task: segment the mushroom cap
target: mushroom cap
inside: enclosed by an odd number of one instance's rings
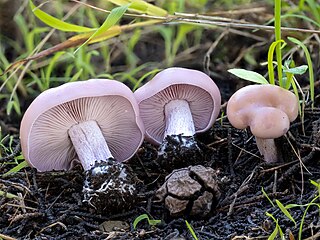
[[[165,127],[166,125],[164,111],[165,105],[172,100],[177,99],[182,99],[188,101],[194,123],[196,133],[208,130],[214,123],[220,111],[221,103],[221,98],[219,89],[209,76],[199,71],[183,68],[173,67],[162,71],[156,75],[153,79],[135,91],[134,94],[139,105],[141,117],[144,123],[146,131],[146,139],[155,144],[161,144],[164,137]]]
[[[250,85],[242,88],[232,95],[228,102],[227,109],[227,116],[231,124],[236,128],[243,129],[249,126],[253,135],[259,138],[268,139],[272,139],[277,138],[285,134],[289,130],[290,122],[294,121],[298,115],[298,99],[292,92],[275,85],[265,84],[267,85]]]
[[[117,161],[124,161],[132,157],[143,141],[144,135],[144,129],[142,121],[139,115],[139,108],[131,90],[124,84],[114,80],[100,79],[92,79],[87,81],[71,82],[42,92],[31,104],[25,113],[21,122],[20,133],[22,152],[26,160],[31,166],[36,168],[40,171],[61,170],[68,170],[72,166],[71,162],[77,158],[76,152],[70,139],[68,133],[70,127],[81,122],[92,120],[97,122],[112,154]]]

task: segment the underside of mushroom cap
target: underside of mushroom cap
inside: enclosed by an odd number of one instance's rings
[[[188,102],[191,112],[196,132],[203,132],[207,130],[212,126],[220,111],[221,101],[220,91],[216,85],[210,77],[200,71],[182,68],[169,68],[157,74],[153,79],[137,90],[134,93],[139,105],[141,117],[144,123],[146,131],[146,139],[155,144],[160,144],[164,137],[166,122],[164,112],[165,105],[172,100],[185,100]]]
[[[144,129],[139,113],[136,101],[130,89],[123,84],[114,80],[98,79],[93,79],[87,81],[68,83],[56,88],[50,89],[40,94],[32,103],[27,110],[22,120],[20,130],[20,135],[23,155],[28,163],[40,171],[61,170],[68,170],[71,166],[71,162],[77,158],[74,148],[68,134],[69,128],[74,125],[86,121],[96,121],[108,145],[113,156],[119,161],[123,161],[129,159],[139,147],[143,141]]]

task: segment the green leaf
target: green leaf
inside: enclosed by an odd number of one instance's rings
[[[298,207],[303,207],[307,205],[308,204],[303,205],[299,204],[288,204],[284,207],[287,209]]]
[[[150,219],[148,215],[147,214],[143,214],[139,216],[134,220],[133,225],[134,229],[136,229],[137,224],[141,221],[145,219],[147,219],[149,225],[153,226],[158,224],[161,223],[161,220],[154,220]]]
[[[31,0],[29,1],[30,7],[36,17],[49,26],[62,31],[71,32],[83,32],[94,31],[95,29],[90,28],[76,25],[74,24],[67,23],[52,16],[39,9],[39,8],[35,6]]]
[[[121,19],[123,15],[127,10],[130,5],[131,4],[128,4],[126,5],[114,8],[110,13],[102,25],[90,36],[88,40],[87,40],[77,49],[76,49],[74,53],[75,53],[81,48],[97,36],[98,36],[105,32],[113,26]]]
[[[256,72],[243,69],[230,69],[227,71],[242,79],[257,83],[262,84],[269,84],[269,82],[260,74]]]
[[[268,240],[273,240],[277,237],[278,233],[278,227],[275,227],[274,231],[272,232],[268,238]]]
[[[167,11],[161,8],[142,0],[109,0],[109,2],[111,2],[119,6],[130,4],[129,10],[131,10],[142,14],[146,14],[154,16],[165,16],[169,13]]]
[[[279,229],[278,224],[278,220],[276,219],[275,218],[273,215],[268,212],[264,213],[269,217],[272,218],[276,225],[275,229],[274,230],[268,238],[268,240],[274,240],[276,237],[278,233]]]
[[[320,183],[317,182],[313,180],[309,180],[311,181],[309,182],[318,188],[320,188]]]
[[[314,187],[315,185],[318,191],[318,195],[320,196],[320,183],[312,180],[310,180],[310,181],[312,185],[313,183]]]
[[[195,240],[199,240],[198,239],[196,235],[194,230],[187,220],[185,220],[186,225],[192,236]]]
[[[12,173],[15,173],[28,166],[28,163],[25,161],[24,161],[20,163],[16,166],[7,172],[2,175],[2,176],[6,176]]]
[[[288,209],[296,207],[302,208],[303,207],[307,207],[311,205],[314,206],[318,206],[319,208],[319,204],[313,203],[312,204],[308,203],[309,204],[289,204],[284,207],[287,209]]]
[[[296,67],[282,70],[286,73],[296,74],[300,75],[304,74],[307,71],[308,67],[307,65],[303,65]]]
[[[145,1],[137,0],[133,0],[132,2],[131,0],[130,9],[134,10],[138,12],[145,12],[143,13],[147,12],[148,6],[146,2]]]
[[[296,226],[296,223],[292,216],[291,215],[281,202],[278,200],[276,200],[276,203],[280,209],[286,216],[289,220],[290,219]]]

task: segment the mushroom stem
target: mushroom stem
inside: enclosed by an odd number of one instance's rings
[[[195,128],[192,116],[190,109],[189,104],[186,100],[182,100],[176,99],[178,100],[173,100],[168,103],[165,105],[165,109],[166,127],[164,137],[169,136],[175,135],[192,136],[195,134]]]
[[[74,125],[69,129],[68,133],[72,142],[79,159],[85,171],[90,169],[94,166],[94,162],[105,161],[110,158],[113,158],[106,141],[96,121],[90,120],[91,121],[82,122]]]
[[[278,151],[275,143],[274,139],[266,139],[255,137],[256,139],[256,143],[260,153],[264,156],[264,160],[269,163],[273,163],[278,161],[279,157]]]

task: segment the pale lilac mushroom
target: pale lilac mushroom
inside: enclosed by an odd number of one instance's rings
[[[98,79],[67,83],[58,87],[47,90],[40,94],[30,105],[23,117],[20,128],[20,136],[23,156],[30,165],[40,171],[67,170],[71,168],[76,161],[80,162],[84,169],[88,178],[109,173],[111,165],[116,165],[114,159],[119,162],[127,160],[133,156],[143,142],[144,136],[144,129],[142,121],[139,115],[139,108],[132,92],[127,86],[114,80]],[[121,176],[111,183],[104,185],[97,189],[102,192],[109,187],[114,188],[116,182],[120,183],[125,181],[126,170],[119,164],[112,168],[113,174]]]
[[[183,68],[173,67],[162,71],[156,75],[153,79],[137,90],[134,93],[140,108],[141,117],[144,123],[146,131],[146,138],[151,142],[157,145],[161,144],[163,140],[166,136],[180,135],[185,136],[192,136],[196,133],[203,132],[209,129],[214,123],[220,111],[221,101],[220,91],[211,78],[207,75],[199,71]]]
[[[81,163],[85,171],[93,167],[96,161],[105,161],[110,158],[114,158],[118,161],[122,162],[132,157],[143,141],[144,129],[139,113],[139,109],[135,99],[130,89],[122,83],[113,80],[97,79],[92,80],[67,83],[58,87],[47,90],[40,94],[31,104],[25,113],[21,122],[20,133],[22,152],[27,162],[39,171],[64,170],[70,169],[73,160],[78,159]]]
[[[232,95],[228,102],[227,109],[227,116],[230,122],[235,128],[242,129],[249,127],[253,135],[255,136],[258,149],[263,156],[266,162],[275,162],[279,160],[279,154],[274,139],[282,136],[289,130],[290,122],[294,121],[298,115],[298,98],[291,92],[278,86],[266,84],[268,85],[251,85],[242,88]]]

